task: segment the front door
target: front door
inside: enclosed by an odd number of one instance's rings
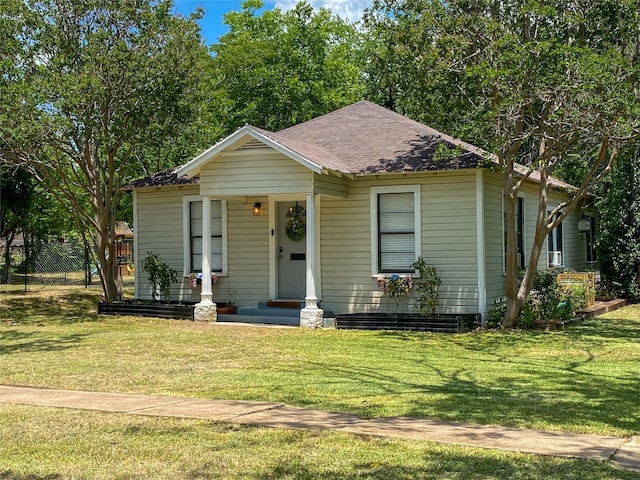
[[[279,299],[292,299],[301,300],[305,298],[306,292],[306,205],[304,201],[277,202],[277,261],[278,295]]]

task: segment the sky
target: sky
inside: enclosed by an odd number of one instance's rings
[[[199,22],[202,30],[202,35],[206,45],[210,45],[217,42],[218,38],[228,30],[223,23],[223,13],[241,9],[241,0],[174,0],[174,7],[176,12],[186,16],[198,7],[202,7],[205,12],[204,18]],[[345,19],[354,20],[360,19],[365,8],[371,6],[373,0],[306,0],[315,8],[328,8],[335,14]],[[265,8],[273,8],[278,7],[284,10],[292,9],[300,0],[264,0]]]

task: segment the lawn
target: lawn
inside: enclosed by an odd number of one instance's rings
[[[640,307],[632,306],[561,332],[487,332],[458,335],[241,327],[144,318],[99,316],[95,314],[96,292],[58,289],[47,293],[0,293],[0,383],[72,389],[286,402],[291,405],[355,413],[367,418],[402,415],[553,430],[625,436],[640,433],[640,341]],[[233,478],[637,478],[602,464],[516,455],[417,442],[370,439],[335,433],[294,432],[225,426],[195,421],[133,419],[115,415],[69,412],[20,406],[0,406],[0,478],[43,478],[57,472],[64,478],[96,478],[95,473],[82,477],[82,461],[68,463],[55,452],[73,449],[74,456],[112,463],[118,477],[135,476],[136,461],[149,473],[168,462],[166,478]],[[38,452],[31,467],[26,452]],[[161,453],[177,441],[174,454]],[[46,425],[65,424],[64,432]],[[222,475],[221,465],[236,465]],[[9,446],[3,439],[21,437]],[[2,472],[3,465],[11,465],[7,475]],[[17,427],[15,418],[24,418]]]

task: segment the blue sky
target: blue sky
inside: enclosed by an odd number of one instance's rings
[[[200,22],[203,39],[207,45],[217,42],[218,38],[228,31],[223,23],[223,17],[224,13],[235,10],[241,10],[241,0],[174,0],[175,11],[186,16],[200,6],[205,10],[205,16]],[[339,16],[351,20],[358,20],[361,16],[363,11],[372,4],[373,0],[306,0],[316,8],[326,7]],[[286,10],[294,7],[298,0],[264,0],[265,8],[273,8],[277,7]]]

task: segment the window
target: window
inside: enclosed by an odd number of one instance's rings
[[[550,232],[548,236],[548,263],[549,267],[558,267],[564,265],[563,252],[563,233],[562,222],[557,227]]]
[[[184,272],[200,272],[202,268],[202,248],[204,235],[203,231],[202,202],[199,196],[184,197],[183,209],[184,213]],[[211,200],[211,229],[210,233],[211,251],[210,265],[213,272],[224,273],[226,269],[226,261],[225,216],[226,204],[221,200]]]
[[[589,217],[590,224],[589,229],[585,232],[586,248],[586,261],[592,263],[597,262],[596,241],[596,232],[595,217]]]
[[[519,196],[516,198],[515,211],[516,237],[517,251],[517,262],[518,268],[523,269],[525,268],[524,229],[524,198]],[[504,246],[503,250],[504,256],[504,264],[505,270],[507,262],[506,258],[507,254],[507,232],[506,227],[507,223],[506,216],[506,210],[504,211],[503,230],[503,242]]]
[[[411,266],[417,259],[420,254],[419,186],[409,186],[407,187],[381,187],[372,189],[372,251],[375,257],[372,261],[373,274],[382,273],[413,273],[414,269]]]

